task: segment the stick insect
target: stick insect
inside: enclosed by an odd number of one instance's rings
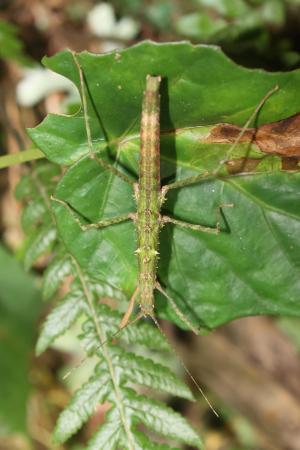
[[[120,328],[124,328],[128,323],[133,311],[135,303],[139,302],[140,312],[138,318],[149,316],[154,320],[154,291],[158,290],[170,303],[178,316],[190,330],[198,334],[198,331],[186,316],[180,311],[175,302],[167,293],[160,284],[156,273],[159,250],[159,233],[162,227],[170,223],[184,228],[216,235],[221,231],[219,220],[213,228],[197,224],[193,224],[161,214],[161,209],[169,190],[176,189],[200,182],[212,176],[217,176],[221,167],[228,159],[251,122],[266,101],[278,89],[277,85],[263,98],[242,129],[236,140],[228,151],[226,157],[212,173],[207,172],[165,185],[161,187],[160,170],[160,92],[161,76],[146,75],[146,86],[143,97],[140,138],[139,180],[136,182],[94,153],[88,114],[85,83],[83,71],[74,53],[73,55],[79,74],[82,103],[90,158],[94,160],[101,166],[132,185],[137,208],[137,212],[112,218],[95,223],[83,224],[73,209],[66,201],[53,197],[51,199],[66,207],[82,231],[93,229],[100,229],[115,224],[130,220],[134,222],[136,230],[138,245],[136,252],[138,263],[138,281],[129,303],[128,308],[120,324]],[[221,205],[220,208],[227,206],[231,207],[234,205]]]
[[[94,160],[101,166],[132,185],[137,208],[136,212],[101,221],[97,223],[83,224],[79,217],[73,209],[66,201],[52,197],[52,199],[67,208],[70,213],[83,232],[92,229],[99,229],[125,221],[132,220],[135,225],[138,245],[136,251],[138,262],[138,278],[137,285],[130,299],[127,310],[120,324],[120,330],[143,317],[150,317],[161,332],[161,328],[154,314],[155,303],[154,294],[158,290],[170,303],[178,317],[189,329],[198,335],[198,330],[178,307],[175,302],[160,284],[157,275],[157,265],[159,253],[159,234],[162,227],[171,224],[196,231],[218,235],[221,231],[219,220],[214,227],[208,227],[198,224],[193,224],[162,214],[162,206],[169,190],[181,188],[200,182],[212,176],[217,176],[222,165],[226,162],[251,122],[266,101],[279,87],[274,88],[263,98],[242,129],[235,142],[228,151],[225,159],[219,165],[213,173],[207,172],[162,186],[160,176],[160,92],[161,76],[147,75],[142,107],[140,143],[139,177],[137,183],[115,167],[105,161],[94,152],[89,121],[84,73],[75,55],[74,60],[78,69],[80,81],[80,89],[89,153],[89,157]],[[134,320],[130,321],[136,303],[139,303],[140,311]],[[184,368],[191,377],[199,390],[204,395],[201,389],[184,364],[182,362]]]

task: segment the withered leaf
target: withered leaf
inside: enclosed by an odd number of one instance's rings
[[[286,158],[300,158],[300,114],[295,115],[279,121],[263,125],[257,128],[248,128],[244,133],[240,139],[240,142],[249,142],[257,145],[260,150],[264,153],[276,155]],[[241,127],[229,124],[217,124],[212,130],[210,134],[206,139],[207,142],[224,143],[234,143],[242,129]]]

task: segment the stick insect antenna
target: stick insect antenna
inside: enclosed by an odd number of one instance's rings
[[[204,399],[209,407],[215,415],[219,418],[219,414],[218,413],[211,403],[201,387],[188,368],[184,362],[182,358],[167,335],[163,330],[159,323],[155,317],[155,316],[151,314],[150,316],[156,326],[162,335],[166,340],[169,346],[173,353],[179,361],[184,370],[188,376],[189,376],[193,383]]]
[[[120,178],[124,181],[134,186],[135,181],[130,178],[122,172],[112,165],[108,163],[100,157],[95,154],[93,147],[92,136],[90,124],[90,119],[88,110],[88,106],[86,92],[84,75],[83,70],[76,56],[75,52],[73,52],[73,58],[78,70],[80,82],[80,91],[82,102],[83,113],[88,144],[88,151],[89,157],[97,162],[103,168],[108,170],[112,173]],[[101,124],[104,135],[106,138],[107,146],[109,146],[108,139],[106,135],[105,130],[103,130],[103,125]]]

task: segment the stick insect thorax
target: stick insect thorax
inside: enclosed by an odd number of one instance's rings
[[[140,140],[139,183],[135,185],[135,193],[137,204],[136,225],[138,241],[138,247],[136,251],[138,262],[139,271],[138,288],[140,300],[141,315],[148,315],[152,316],[154,307],[154,291],[156,284],[157,260],[158,256],[159,236],[159,232],[161,225],[161,218],[160,214],[161,202],[160,169],[160,99],[159,92],[161,77],[148,75],[146,81],[146,88],[143,99],[141,125]]]

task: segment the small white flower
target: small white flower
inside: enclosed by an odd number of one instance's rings
[[[105,3],[100,3],[91,9],[88,14],[87,18],[87,22],[90,29],[94,34],[100,37],[105,37],[113,35],[114,30],[116,22],[114,10],[111,4]]]
[[[139,24],[133,18],[129,17],[124,17],[117,21],[115,15],[114,9],[111,4],[105,3],[100,3],[93,8],[92,8],[88,14],[87,18],[87,22],[90,29],[96,36],[103,37],[109,37],[122,39],[129,40],[135,37],[139,30]]]
[[[133,19],[130,17],[122,17],[118,23],[117,21],[114,31],[114,36],[120,38],[120,39],[129,40],[134,38],[137,34],[139,30],[139,26],[137,22]]]
[[[36,104],[52,93],[58,91],[65,91],[73,96],[76,89],[72,82],[63,76],[44,68],[37,67],[37,68],[25,70],[23,79],[19,82],[16,88],[16,93],[17,101],[21,106],[30,107]]]

